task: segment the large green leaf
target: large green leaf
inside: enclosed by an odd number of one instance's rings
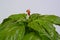
[[[42,19],[38,20],[40,19],[33,21],[28,24],[29,28],[30,27],[36,31],[38,31],[40,33],[40,37],[42,34],[43,38],[41,39],[45,40],[44,37],[45,35],[45,37],[48,36],[46,37],[51,39],[49,40],[57,40],[57,35],[55,29],[55,28],[52,23],[49,22],[45,20]],[[47,38],[47,40],[48,40],[48,39]]]
[[[33,32],[26,34],[23,39],[24,40],[41,40],[39,36]]]
[[[26,14],[22,13],[23,14],[15,14],[8,17],[8,18],[12,18],[11,19],[16,21],[17,20],[21,20],[19,19],[23,20],[21,19],[26,19]]]
[[[16,15],[14,16],[15,15],[11,16],[8,18],[7,18],[4,20],[3,21],[0,28],[0,40],[22,40],[23,37],[25,33],[25,27],[24,23],[25,25],[24,20],[26,19],[23,18],[22,20],[18,17],[16,17]],[[22,15],[24,14],[21,14],[22,17],[24,17],[26,17]],[[20,19],[18,20],[17,18],[18,18]],[[18,14],[17,16],[19,16]],[[15,18],[14,19],[14,17],[15,17]]]
[[[57,24],[60,25],[60,17],[54,15],[38,15],[37,16],[35,14],[32,15],[29,20],[30,20],[31,24],[30,26],[33,27],[32,25],[34,25],[35,24],[34,28],[35,28],[35,26],[38,26],[37,23],[35,23],[35,20],[37,20],[37,22],[40,22],[40,24],[42,24],[43,27],[47,33],[49,34],[50,36],[52,36],[52,40],[57,40],[57,34],[56,34],[55,28],[53,27],[53,24]],[[42,21],[41,19],[43,19]],[[34,23],[32,23],[34,21]],[[36,29],[37,30],[38,28]],[[52,36],[53,35],[53,36]]]
[[[38,19],[43,19],[48,21],[54,24],[60,25],[60,17],[59,17],[55,15],[42,15],[35,13],[37,14],[33,14],[29,17],[30,19],[29,20],[30,22],[35,20]]]
[[[8,19],[10,18],[7,18],[7,21],[5,18],[1,24],[0,29],[0,31],[6,28],[7,27],[9,27],[7,26],[11,24],[11,25],[15,22],[11,22],[13,21]]]
[[[22,20],[25,21],[26,18],[26,14],[14,14],[14,15],[12,15],[7,18],[3,20],[3,22],[1,23],[1,28],[0,29],[2,29],[9,25],[8,24],[11,24],[12,25],[14,23],[21,21]],[[11,24],[12,23],[12,24]]]
[[[10,22],[14,22],[19,21],[25,19],[26,19],[26,14],[16,14],[12,15],[7,18],[3,20],[2,24],[4,25],[4,23],[7,24],[5,22],[9,21]]]
[[[8,26],[4,26],[6,27],[1,31],[0,32],[0,40],[22,40],[23,37],[25,33],[25,25],[22,25],[18,23],[12,23],[8,24]]]
[[[54,26],[53,27],[52,23],[49,23],[49,22],[45,20],[46,21],[42,20],[37,20],[37,23],[38,21],[40,25],[42,25],[46,32],[51,36],[52,40],[57,40],[57,38],[56,35],[57,37]]]
[[[51,38],[44,28],[43,27],[43,26],[39,24],[39,21],[34,21],[30,23],[29,22],[28,27],[29,27],[33,29],[38,32],[39,32],[39,34],[43,40],[48,40],[52,39]],[[44,38],[45,38],[46,39],[44,39]]]
[[[53,15],[42,15],[41,19],[42,17],[43,19],[48,21],[54,24],[60,25],[60,17]]]

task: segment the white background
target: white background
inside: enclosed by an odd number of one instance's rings
[[[4,19],[10,15],[20,13],[22,12],[23,13],[27,10],[25,9],[30,9],[31,11],[31,13],[38,12],[36,13],[45,14],[51,14],[55,15],[60,16],[60,0],[0,0],[0,23],[1,23],[3,19]],[[56,30],[60,33],[60,27],[58,26],[56,26]]]

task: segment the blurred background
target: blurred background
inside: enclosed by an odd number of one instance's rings
[[[3,19],[7,18],[9,15],[22,13],[26,13],[26,10],[29,9],[31,10],[31,13],[35,13],[46,14],[50,14],[60,16],[60,0],[0,0],[0,24],[3,20]],[[57,31],[60,35],[60,26],[55,25]]]

